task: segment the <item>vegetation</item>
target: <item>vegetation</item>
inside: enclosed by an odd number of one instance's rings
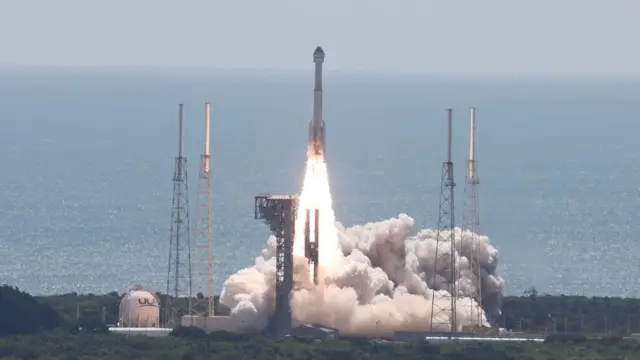
[[[504,297],[503,302],[503,313],[500,326],[508,329],[530,333],[551,334],[555,333],[568,334],[584,334],[592,336],[623,336],[632,333],[640,333],[640,299],[632,298],[571,296],[562,295],[558,296],[540,295],[532,288],[521,297]]]
[[[118,321],[119,303],[123,295],[116,292],[112,292],[105,295],[96,295],[92,294],[80,295],[75,293],[47,296],[39,296],[35,298],[42,303],[50,306],[59,313],[65,323],[75,323],[76,321],[89,324],[100,323],[116,325]],[[204,312],[206,305],[206,301],[200,292],[193,300],[201,312]],[[229,309],[218,303],[219,298],[215,297],[214,302],[216,309],[216,314],[221,315],[229,315]],[[185,309],[188,307],[188,299],[179,299],[177,302],[179,307]],[[166,299],[166,295],[158,293],[155,294],[160,298],[160,303],[165,303]]]
[[[75,334],[59,330],[36,335],[28,335],[0,338],[0,358],[7,359],[191,359],[244,359],[261,360],[265,359],[346,360],[367,359],[371,360],[406,359],[432,359],[517,360],[600,359],[637,359],[640,345],[634,342],[618,342],[613,344],[595,340],[569,344],[561,342],[549,343],[489,344],[431,345],[417,343],[397,344],[353,343],[343,341],[309,342],[290,340],[277,341],[258,337],[249,339],[218,339],[215,334],[209,335],[189,333],[187,337],[173,336],[159,338],[83,332]]]
[[[530,292],[524,297],[506,297],[503,302],[504,310],[503,322],[514,329],[551,334],[544,343],[515,343],[430,345],[423,343],[382,343],[374,341],[330,341],[272,340],[261,337],[220,333],[207,334],[196,328],[177,328],[167,337],[128,336],[106,332],[104,323],[116,323],[120,296],[115,293],[100,296],[69,294],[34,298],[12,287],[2,286],[0,293],[0,359],[286,359],[510,359],[527,360],[552,359],[640,359],[640,343],[613,336],[638,329],[640,324],[637,318],[640,307],[640,299],[592,298],[565,296],[542,296]],[[579,332],[610,335],[599,339],[590,339]]]
[[[26,334],[33,333],[44,330],[52,330],[60,325],[60,319],[58,314],[49,306],[40,303],[28,294],[20,291],[16,288],[8,286],[2,286],[0,289],[0,337],[19,334]]]
[[[515,331],[539,334],[569,333],[599,336],[620,336],[632,333],[640,333],[640,299],[599,297],[539,295],[535,289],[530,289],[522,296],[508,296],[503,299],[503,315],[499,320],[499,326]],[[122,294],[113,292],[105,295],[79,295],[75,293],[51,296],[35,297],[38,301],[50,306],[61,316],[65,323],[72,323],[77,320],[93,323],[95,322],[111,324],[117,324],[119,302]],[[217,314],[227,315],[230,310],[218,303],[217,296],[215,300]],[[188,299],[180,299],[186,309]],[[165,295],[158,294],[164,304]],[[205,302],[200,302],[199,306],[205,306]]]

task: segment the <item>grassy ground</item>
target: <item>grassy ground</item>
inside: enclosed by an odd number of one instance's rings
[[[96,334],[86,333],[72,334],[66,331],[57,331],[0,339],[0,358],[5,359],[187,359],[245,359],[258,360],[267,359],[344,360],[366,359],[370,360],[381,359],[456,359],[491,360],[512,359],[516,360],[605,359],[640,359],[640,344],[628,341],[587,341],[576,344],[550,343],[526,343],[431,345],[417,343],[409,344],[388,344],[380,345],[364,342],[354,343],[342,341],[279,341],[256,337],[249,340],[227,340],[222,341],[214,336],[199,336],[189,339],[170,336],[162,338],[150,338],[142,336],[126,336],[115,334]]]

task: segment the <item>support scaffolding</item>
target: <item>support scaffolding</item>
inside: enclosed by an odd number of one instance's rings
[[[171,222],[169,256],[167,275],[167,298],[165,302],[164,321],[170,328],[179,325],[181,317],[187,313],[191,307],[192,290],[191,253],[189,217],[187,158],[183,156],[183,104],[179,104],[179,153],[175,160],[175,164]],[[187,304],[180,300],[181,297],[189,299]]]
[[[198,182],[195,235],[195,243],[193,256],[194,262],[194,287],[199,290],[202,290],[202,296],[197,296],[191,304],[190,315],[205,316],[215,316],[214,292],[213,227],[212,173],[211,168],[210,139],[210,103],[205,103],[205,113],[204,130],[205,134],[203,155],[201,155]]]
[[[473,286],[476,290],[472,298],[476,301],[471,301],[470,307],[471,321],[478,324],[482,324],[482,316],[483,312],[482,307],[482,291],[481,268],[479,258],[479,253],[478,236],[480,233],[478,186],[480,182],[477,173],[477,163],[475,155],[475,117],[476,109],[471,107],[470,114],[469,157],[465,179],[465,203],[463,219],[463,228],[470,231],[471,241],[472,247],[471,252],[470,263],[474,276],[474,282]]]
[[[290,295],[293,288],[293,243],[295,236],[295,218],[298,205],[298,196],[257,195],[254,201],[255,219],[263,220],[270,228],[276,239],[276,280],[275,310],[269,326],[272,333],[279,338],[289,334],[291,330],[292,322]]]
[[[452,334],[458,331],[457,318],[457,287],[456,282],[458,278],[456,259],[456,249],[454,233],[455,218],[454,213],[454,190],[455,186],[452,157],[452,109],[448,109],[448,145],[447,160],[442,165],[442,173],[437,238],[433,276],[431,283],[433,287],[431,307],[430,332],[439,332],[448,331]],[[443,274],[447,282],[451,284],[449,288],[437,289],[437,274]],[[436,292],[443,289],[443,292]]]

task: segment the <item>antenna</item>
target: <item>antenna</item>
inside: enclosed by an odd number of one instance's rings
[[[187,174],[187,158],[183,156],[183,104],[179,104],[179,150],[178,155],[175,159],[175,169],[173,179],[173,193],[170,236],[169,257],[167,272],[167,297],[165,307],[165,316],[164,320],[169,327],[179,324],[179,319],[191,308],[192,290],[191,257],[191,251],[189,223],[188,181]],[[184,302],[179,301],[182,296],[188,298],[188,307],[184,309]]]
[[[430,332],[450,332],[450,336],[458,331],[457,316],[457,287],[456,283],[458,276],[456,261],[456,249],[454,231],[454,190],[455,186],[453,170],[452,153],[452,109],[448,109],[448,128],[447,161],[443,162],[442,166],[441,189],[438,224],[436,239],[435,261],[431,285],[433,289],[431,307]],[[443,276],[450,285],[448,288],[436,288],[438,273]],[[445,290],[444,294],[437,294],[438,290]]]
[[[447,162],[452,162],[452,109],[447,109],[448,113],[448,151]]]
[[[184,107],[183,104],[179,104],[179,153],[178,157],[181,158],[183,157],[183,111]]]
[[[203,155],[209,157],[210,155],[210,105],[209,103],[205,103],[205,145]],[[208,163],[207,166],[206,171],[210,171],[208,166],[209,164]]]
[[[196,242],[194,258],[197,263],[196,268],[197,288],[204,288],[206,282],[206,290],[202,291],[205,295],[194,304],[190,311],[191,315],[206,316],[215,316],[214,291],[214,273],[213,250],[213,215],[212,192],[212,180],[210,146],[210,104],[205,102],[204,141],[204,150],[201,156],[198,183],[195,236]],[[206,306],[201,305],[206,302]]]
[[[470,126],[469,149],[469,166],[468,177],[471,179],[475,178],[475,169],[474,165],[475,157],[475,116],[476,110],[474,106],[470,110]]]
[[[470,305],[471,321],[477,325],[483,325],[484,321],[483,316],[483,309],[481,271],[478,238],[480,231],[479,208],[479,195],[478,191],[479,179],[477,173],[477,167],[475,143],[475,127],[476,107],[471,107],[470,112],[469,159],[467,165],[465,184],[465,202],[463,216],[463,228],[465,229],[464,236],[470,237],[471,246],[471,253],[469,259],[472,271],[474,275],[473,282],[474,293]]]

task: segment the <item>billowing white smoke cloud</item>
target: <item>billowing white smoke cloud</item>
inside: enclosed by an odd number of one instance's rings
[[[443,258],[450,255],[450,243],[441,242],[438,252],[438,266],[436,270],[436,230],[425,229],[412,236],[414,219],[402,213],[397,218],[345,228],[337,222],[338,237],[342,254],[337,253],[331,269],[321,269],[320,277],[325,281],[316,288],[309,282],[307,260],[298,256],[294,260],[294,278],[295,286],[291,302],[294,324],[320,324],[338,329],[343,334],[388,335],[397,330],[426,331],[430,329],[433,296],[437,315],[433,330],[448,331],[449,316],[446,309],[450,309],[450,300],[447,296],[455,275],[458,289],[457,314],[458,331],[464,325],[487,324],[487,317],[498,315],[504,280],[496,274],[498,252],[489,242],[487,236],[475,235],[474,240],[477,245],[480,273],[470,264],[471,255],[475,253],[471,232],[454,229],[457,271],[451,272]],[[253,267],[244,269],[229,277],[225,283],[220,302],[231,309],[231,317],[241,327],[248,329],[264,329],[275,306],[275,238],[272,236]],[[477,276],[481,277],[481,290],[484,312],[477,306]],[[441,238],[450,239],[450,231],[441,231]]]

